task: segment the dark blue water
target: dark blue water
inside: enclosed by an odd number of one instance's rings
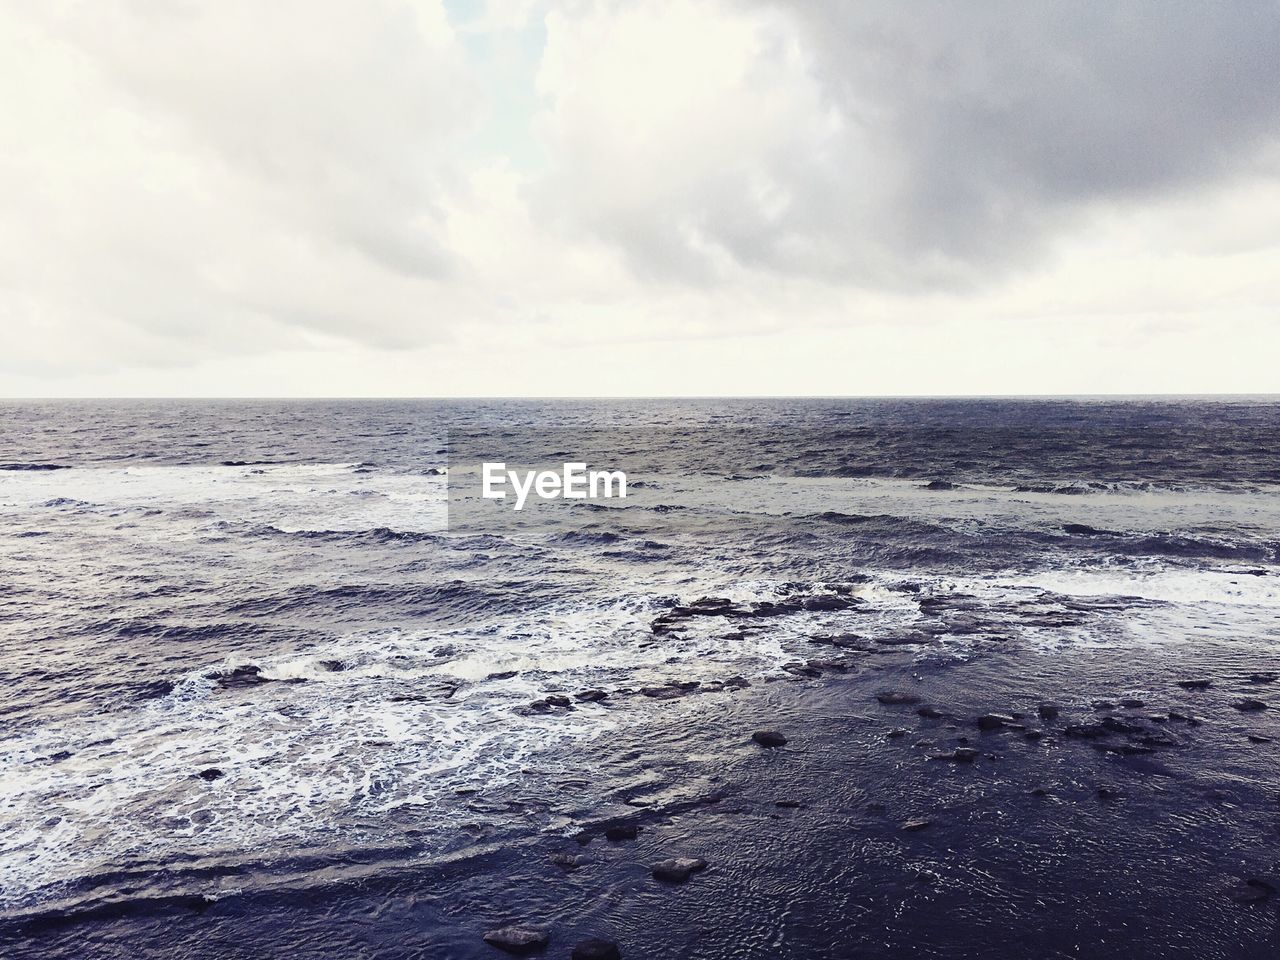
[[[1280,634],[1280,402],[1242,401],[746,401],[5,402],[0,413],[0,934],[16,954],[29,956],[488,955],[478,935],[497,921],[543,917],[560,930],[551,954],[567,955],[573,934],[604,930],[624,940],[624,956],[834,956],[967,955],[1000,930],[1017,929],[1025,948],[1057,956],[1271,956],[1274,907],[1235,902],[1234,883],[1276,869],[1277,770],[1271,712],[1232,709],[1275,664]],[[1129,695],[1205,721],[1148,754],[1096,749],[1053,729],[1004,776],[978,764],[940,780],[921,743],[967,735],[967,710],[1033,708],[1046,696],[1092,723],[1095,700]],[[522,515],[476,499],[465,481],[481,459],[533,464],[580,458],[626,468],[633,487],[625,502],[548,504]],[[593,841],[600,867],[566,875],[546,858],[594,822],[649,809],[637,847]],[[779,789],[807,793],[804,807],[773,808],[777,769],[740,745],[742,731],[771,721],[810,731]],[[643,862],[684,843],[713,851],[718,868],[677,892],[653,888]],[[952,700],[953,719],[889,718],[868,694],[892,679]],[[967,811],[906,848],[891,811],[925,799]],[[1094,778],[1156,761],[1119,804],[1098,810]],[[1028,803],[1026,786],[1053,774],[1068,795],[1048,821]],[[739,813],[695,819],[696,799],[733,784]],[[610,696],[564,708],[545,699],[590,689]],[[1214,680],[1198,702],[1175,681],[1202,673]],[[933,724],[891,739],[882,724]],[[1205,919],[1188,933],[1187,903]]]

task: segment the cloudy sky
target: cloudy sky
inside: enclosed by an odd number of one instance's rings
[[[725,0],[0,0],[0,395],[399,395],[896,394],[1280,392],[1280,4],[1268,2],[939,2],[779,3]]]

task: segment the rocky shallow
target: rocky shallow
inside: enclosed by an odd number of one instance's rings
[[[1270,696],[1276,674],[1256,646],[1244,643],[1146,653],[1115,649],[1040,654],[1011,644],[964,661],[922,658],[917,650],[879,644],[850,657],[843,670],[790,671],[772,682],[671,683],[659,697],[642,688],[545,696],[550,711],[638,698],[651,702],[652,722],[590,746],[552,796],[520,798],[530,827],[500,835],[484,829],[453,859],[318,876],[311,884],[189,902],[167,900],[70,914],[46,913],[5,922],[14,955],[81,956],[118,939],[166,934],[217,953],[233,938],[304,956],[329,956],[377,940],[372,956],[495,957],[505,953],[553,956],[650,958],[974,956],[1258,958],[1275,956],[1280,902],[1280,729]],[[574,797],[601,779],[614,785],[608,804],[578,805]],[[306,932],[324,917],[324,947]]]

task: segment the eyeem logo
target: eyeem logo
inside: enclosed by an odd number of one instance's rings
[[[531,491],[542,499],[592,499],[626,497],[626,476],[624,471],[588,471],[586,463],[565,463],[562,470],[525,471],[507,470],[505,462],[484,462],[482,466],[482,497],[488,499],[507,499],[507,490],[503,488],[509,484],[515,494],[514,510],[521,511]]]

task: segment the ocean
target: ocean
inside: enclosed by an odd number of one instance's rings
[[[13,957],[497,957],[482,934],[512,922],[545,928],[557,957],[588,935],[617,940],[624,957],[1128,957],[1275,957],[1280,850],[1280,700],[1268,702],[1280,657],[1280,400],[1174,398],[1026,400],[3,401],[0,418],[0,952]],[[578,460],[627,470],[626,499],[545,502],[526,512],[477,496],[464,480],[485,460],[528,464]],[[689,854],[709,867],[677,887],[649,876],[654,860]],[[771,751],[750,740],[757,729],[780,730],[788,745]]]

